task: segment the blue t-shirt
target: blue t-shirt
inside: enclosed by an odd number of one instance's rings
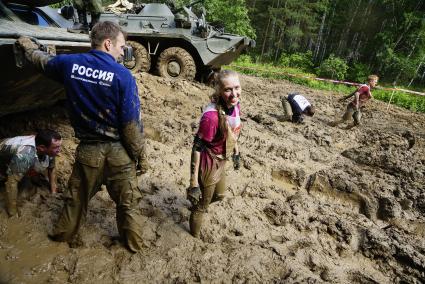
[[[136,83],[129,70],[117,63],[110,54],[97,50],[92,50],[86,53],[59,55],[48,61],[45,71],[46,75],[64,85],[66,91],[68,107],[71,123],[74,128],[76,137],[82,140],[120,140],[120,132],[127,123],[136,122],[143,131],[140,115],[140,102]]]

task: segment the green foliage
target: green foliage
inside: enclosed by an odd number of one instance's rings
[[[378,90],[374,90],[373,94],[376,99],[388,102],[391,100],[391,103],[413,111],[421,112],[425,112],[425,97],[412,95],[398,91],[390,91]]]
[[[348,67],[347,63],[343,59],[336,57],[332,54],[326,60],[322,62],[317,71],[318,75],[322,77],[340,80],[344,80],[347,74]]]
[[[254,39],[256,38],[256,33],[254,29],[251,25],[249,16],[248,15],[248,9],[245,0],[209,0],[204,2],[207,14],[206,15],[207,21],[212,22],[220,22],[224,24],[226,32],[242,35],[248,36]],[[175,0],[176,5],[180,6],[194,2],[194,0]],[[163,2],[167,0],[161,1]]]
[[[289,54],[283,53],[280,58],[279,63],[280,66],[286,67],[299,68],[306,72],[310,72],[313,70],[312,53],[311,51],[307,51],[306,53],[297,53]]]
[[[387,47],[386,49],[382,50],[377,54],[377,58],[381,61],[383,66],[382,71],[386,74],[399,81],[404,82],[408,82],[418,76],[417,71],[417,67],[423,60],[422,54],[417,54],[420,56],[406,56],[400,53],[398,53],[391,48]]]
[[[372,72],[369,67],[365,64],[361,63],[354,63],[353,66],[350,66],[348,72],[347,79],[351,80],[349,81],[360,82],[366,82],[367,78]]]
[[[237,58],[236,63],[241,64],[249,64],[253,63],[252,57],[250,55],[246,54],[243,54],[241,55]]]
[[[67,5],[72,5],[72,0],[65,0],[63,1],[55,4],[49,5],[53,8],[60,8]]]
[[[425,0],[414,1],[382,0],[375,1],[363,0],[352,1],[344,0],[331,1],[327,0],[246,0],[249,8],[251,21],[257,32],[257,43],[256,51],[262,62],[274,62],[283,66],[292,66],[288,57],[292,54],[313,51],[313,62],[319,66],[332,54],[349,62],[352,67],[349,71],[348,78],[362,81],[364,75],[370,67],[370,73],[377,73],[385,82],[409,83],[413,78],[415,83],[424,85],[425,79],[423,75],[425,71]]]
[[[255,39],[256,35],[255,31],[251,25],[250,20],[248,14],[248,10],[246,6],[245,0],[210,0],[205,2],[205,7],[207,11],[207,20],[212,22],[217,21],[223,22],[227,33],[228,32],[248,36]]]

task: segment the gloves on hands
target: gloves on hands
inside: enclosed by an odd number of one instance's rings
[[[17,41],[20,46],[25,50],[32,50],[39,49],[39,45],[36,43],[30,38],[26,36],[21,36]]]
[[[240,154],[233,154],[232,158],[234,170],[239,170],[240,168]]]
[[[202,193],[199,186],[195,186],[197,187],[189,187],[187,190],[187,199],[191,202],[192,206],[196,206],[199,202],[201,198]]]

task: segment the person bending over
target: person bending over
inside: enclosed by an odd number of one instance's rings
[[[303,116],[305,115],[309,116],[313,116],[315,112],[315,109],[305,97],[297,93],[290,93],[287,97],[283,96],[281,100],[284,111],[284,121],[291,121],[294,123],[303,123],[304,119]]]

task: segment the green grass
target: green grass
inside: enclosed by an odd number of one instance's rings
[[[275,79],[284,79],[294,83],[310,87],[314,89],[331,91],[346,95],[352,93],[355,87],[346,85],[314,80],[316,74],[306,73],[299,69],[279,67],[269,64],[258,64],[247,62],[241,62],[237,61],[229,66],[224,67],[227,69],[231,69],[240,73],[259,77]],[[389,90],[375,89],[373,93],[374,98],[385,102],[389,102],[392,95],[393,95],[391,103],[415,112],[420,112],[425,113],[425,96],[414,95],[400,91],[393,91]],[[295,75],[301,77],[295,77],[290,75]],[[251,70],[246,68],[253,68]]]

